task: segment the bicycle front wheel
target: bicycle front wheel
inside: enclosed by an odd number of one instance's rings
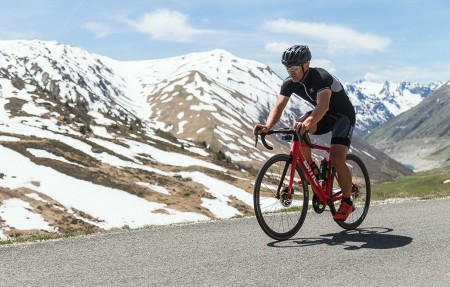
[[[288,185],[292,163],[292,157],[286,154],[278,154],[268,159],[261,168],[256,179],[253,196],[255,213],[259,224],[263,231],[270,237],[276,240],[287,240],[297,233],[304,221],[307,213],[308,203],[308,189],[304,175],[299,165],[296,166],[296,171],[291,198],[288,198]]]
[[[370,204],[371,190],[370,181],[367,169],[360,158],[353,154],[348,154],[346,158],[346,163],[352,174],[352,193],[351,198],[353,202],[354,210],[345,221],[335,221],[338,225],[345,229],[351,230],[357,228],[364,220],[368,212]],[[338,175],[333,169],[332,180],[332,198],[337,196],[342,195],[341,188],[340,188]],[[334,200],[330,205],[333,215],[336,211],[339,208],[340,202]]]

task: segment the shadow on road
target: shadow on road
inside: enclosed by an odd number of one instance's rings
[[[392,234],[393,229],[381,227],[374,227],[372,228],[366,228],[354,230],[347,230],[337,233],[324,234],[319,238],[299,238],[282,241],[275,241],[268,244],[269,247],[287,248],[298,247],[305,247],[323,244],[326,244],[332,246],[342,246],[347,250],[370,249],[391,249],[405,246],[411,243],[413,239],[410,237]]]

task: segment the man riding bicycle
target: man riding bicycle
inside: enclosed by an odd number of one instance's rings
[[[346,163],[346,157],[350,147],[353,130],[355,123],[355,111],[341,83],[333,76],[324,69],[310,67],[311,53],[307,45],[294,45],[286,50],[282,56],[282,63],[287,69],[289,76],[282,84],[280,94],[274,107],[269,114],[266,124],[256,124],[253,130],[254,134],[258,132],[267,133],[279,120],[291,96],[295,94],[313,105],[314,109],[301,116],[294,124],[294,129],[299,130],[302,135],[307,131],[312,134],[319,135],[332,131],[330,151],[330,158],[338,175],[343,194],[342,202],[337,213],[333,216],[333,220],[345,221],[353,209],[353,204],[351,199],[352,175]],[[312,169],[316,175],[319,169],[312,159],[310,147],[302,146],[301,151]]]

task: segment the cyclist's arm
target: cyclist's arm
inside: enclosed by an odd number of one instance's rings
[[[269,131],[279,120],[290,98],[282,95],[278,95],[277,101],[274,107],[271,111],[268,117],[266,124],[264,125],[259,124],[255,126],[254,131],[255,134],[257,129],[265,133]]]
[[[324,89],[317,94],[317,96],[316,100],[317,104],[313,111],[312,112],[309,118],[311,118],[311,125],[317,124],[323,117],[325,115],[329,108],[330,99],[333,92],[329,89]]]
[[[317,104],[312,112],[309,117],[304,120],[301,124],[301,126],[299,123],[300,129],[300,133],[304,134],[303,133],[319,122],[329,109],[329,104],[332,93],[333,92],[329,89],[324,89],[317,94],[317,96],[316,100]],[[294,123],[294,128],[299,128]]]

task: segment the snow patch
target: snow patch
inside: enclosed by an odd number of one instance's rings
[[[27,202],[17,198],[12,198],[10,199],[4,200],[0,206],[0,217],[5,221],[4,225],[21,230],[34,230],[34,229],[47,231],[50,232],[54,232],[57,230],[53,227],[51,227],[39,213],[34,213],[31,205]]]
[[[155,191],[162,194],[166,195],[170,195],[170,192],[164,187],[156,185],[154,185],[144,182],[136,182],[137,185],[140,185],[146,187]]]

